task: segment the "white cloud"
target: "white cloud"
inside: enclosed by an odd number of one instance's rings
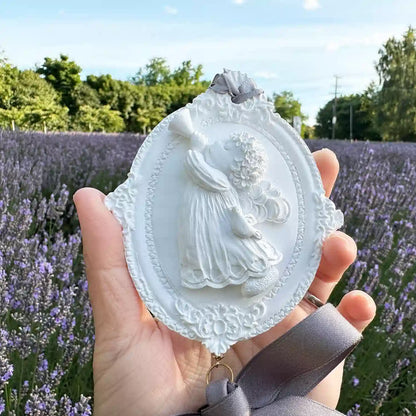
[[[176,15],[178,14],[178,10],[175,8],[168,5],[167,4],[164,8],[165,13],[169,14],[170,15]]]
[[[233,3],[237,5],[241,5],[245,3],[247,1],[245,0],[232,0]]]
[[[312,121],[317,109],[330,99],[334,73],[342,76],[341,93],[345,94],[362,91],[372,79],[376,79],[374,64],[379,47],[389,36],[400,36],[406,28],[401,24],[364,24],[360,25],[344,24],[257,26],[254,34],[249,25],[225,26],[210,22],[191,22],[185,26],[172,18],[162,24],[158,21],[144,21],[133,18],[119,19],[93,19],[75,18],[62,19],[57,16],[54,21],[37,19],[0,19],[0,26],[4,35],[0,40],[0,47],[11,62],[21,68],[31,67],[36,63],[41,64],[45,56],[58,57],[60,53],[66,53],[84,69],[83,76],[90,74],[111,73],[115,78],[124,79],[131,76],[151,58],[157,56],[165,57],[171,68],[177,67],[183,60],[191,59],[193,63],[203,65],[205,79],[210,79],[224,67],[241,71],[255,78],[258,86],[266,91],[267,95],[284,90],[291,90],[301,102],[303,111],[307,113]]]
[[[276,73],[268,71],[259,71],[254,73],[254,77],[261,79],[265,79],[269,80],[271,79],[275,79],[278,77]]]
[[[319,0],[304,0],[303,5],[304,9],[309,10],[315,10],[321,7],[319,3]]]
[[[339,49],[341,45],[337,42],[331,41],[329,42],[328,42],[326,46],[326,50],[331,52],[339,50]]]
[[[392,34],[388,32],[384,33],[380,32],[374,32],[363,36],[361,34],[357,35],[351,34],[348,36],[335,36],[335,40],[331,40],[325,44],[325,49],[330,52],[334,52],[338,51],[342,48],[363,47],[380,47]]]

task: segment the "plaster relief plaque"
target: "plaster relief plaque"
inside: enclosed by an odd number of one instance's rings
[[[152,131],[138,151],[126,181],[106,197],[105,203],[122,225],[126,259],[131,276],[141,297],[151,312],[171,329],[189,338],[202,341],[212,353],[221,354],[239,340],[247,339],[266,331],[284,318],[301,300],[312,281],[320,261],[322,244],[325,238],[343,224],[343,215],[325,195],[319,173],[310,151],[292,127],[273,112],[273,105],[248,77],[238,72],[227,71],[221,76],[217,76],[208,90],[194,99],[192,103],[168,116]]]

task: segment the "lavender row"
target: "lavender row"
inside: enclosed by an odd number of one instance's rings
[[[344,411],[350,408],[349,415],[367,414],[404,415],[416,414],[416,398],[414,387],[416,380],[416,347],[415,343],[416,327],[416,198],[415,186],[416,176],[416,144],[392,143],[356,143],[320,140],[308,142],[311,150],[328,147],[338,155],[341,165],[340,174],[335,186],[332,198],[345,214],[345,231],[356,240],[358,248],[357,260],[347,272],[343,281],[337,289],[333,300],[338,301],[343,294],[354,289],[361,289],[372,295],[378,306],[377,316],[374,323],[366,332],[364,340],[350,359],[348,359],[341,403]]]
[[[143,137],[134,135],[44,135],[37,133],[20,134],[0,131],[0,414],[15,415],[92,415],[92,384],[91,363],[94,338],[91,308],[88,298],[84,266],[80,249],[81,237],[71,197],[75,190],[84,186],[97,186],[107,193],[122,180]]]
[[[0,132],[0,414],[17,415],[69,415],[92,414],[92,386],[91,363],[94,338],[91,313],[80,246],[80,233],[72,201],[72,193],[82,186],[94,186],[107,193],[124,180],[143,137],[138,135],[54,134]],[[312,150],[324,147],[334,149],[342,167],[331,198],[345,213],[345,231],[356,240],[358,247],[357,261],[350,268],[331,299],[336,303],[345,292],[357,288],[367,291],[375,298],[379,312],[374,323],[367,331],[364,341],[347,361],[340,409],[350,415],[367,414],[416,414],[415,394],[412,385],[416,384],[415,345],[416,319],[415,315],[416,279],[416,198],[414,188],[416,181],[416,146],[412,144],[390,143],[360,143],[314,140],[307,143]]]

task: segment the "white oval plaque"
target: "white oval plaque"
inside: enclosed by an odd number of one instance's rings
[[[325,238],[343,224],[343,215],[325,195],[320,175],[310,151],[292,127],[273,112],[273,106],[262,93],[239,104],[233,103],[229,94],[220,94],[209,89],[190,104],[165,118],[150,134],[138,151],[127,180],[106,197],[105,203],[122,224],[127,264],[136,287],[146,305],[155,316],[173,330],[189,338],[201,341],[212,353],[221,354],[238,341],[250,338],[267,330],[283,319],[301,300],[312,281],[320,261],[322,244]],[[248,79],[238,72],[232,72],[235,81],[241,84]]]

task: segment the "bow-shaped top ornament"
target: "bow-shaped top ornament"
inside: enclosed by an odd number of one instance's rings
[[[210,86],[211,89],[217,93],[223,94],[228,93],[231,97],[231,101],[235,104],[240,104],[247,100],[263,93],[264,90],[258,89],[254,81],[249,78],[245,75],[241,74],[244,78],[240,84],[235,77],[235,72],[225,69],[222,74],[216,74]]]

